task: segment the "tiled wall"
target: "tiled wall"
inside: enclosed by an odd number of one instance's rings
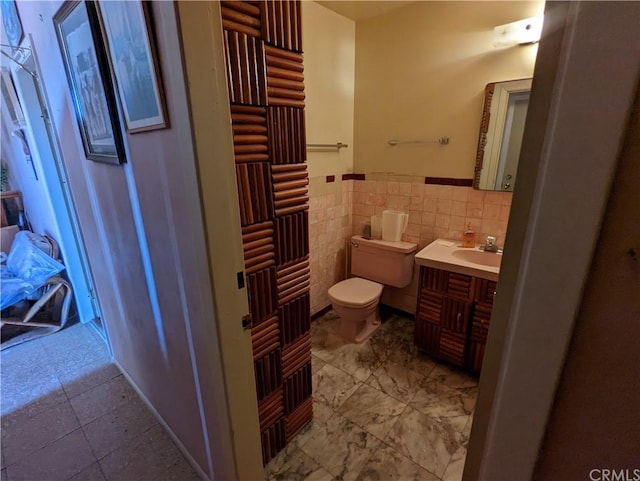
[[[326,182],[326,176],[311,178],[309,188],[310,199],[309,220],[311,279],[311,314],[316,313],[330,304],[326,291],[335,283],[346,278],[347,270],[347,248],[352,229],[351,213],[353,180],[342,181],[336,176],[335,182]]]
[[[512,197],[511,193],[474,190],[470,187],[424,184],[424,177],[401,176],[386,174],[367,174],[367,180],[352,180],[327,183],[325,177],[310,178],[310,212],[311,310],[312,315],[330,304],[327,294],[328,288],[348,275],[348,241],[351,235],[361,234],[365,223],[370,222],[370,217],[388,209],[403,210],[409,214],[409,224],[402,240],[417,243],[419,250],[437,238],[460,240],[469,222],[476,233],[476,243],[482,243],[487,235],[494,235],[499,246],[503,246]],[[383,299],[384,303],[411,313],[415,312],[417,269],[412,284],[404,289],[385,288]]]

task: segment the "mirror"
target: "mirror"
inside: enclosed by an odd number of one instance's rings
[[[485,87],[485,98],[479,137],[473,188],[485,190],[513,191],[528,106],[532,80],[530,78],[510,81],[490,83]]]

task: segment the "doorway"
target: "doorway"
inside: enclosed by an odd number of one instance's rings
[[[6,149],[9,165],[9,177],[13,183],[12,188],[21,191],[23,205],[35,233],[50,235],[58,243],[68,279],[73,287],[77,321],[92,324],[105,342],[109,345],[105,328],[102,322],[100,307],[95,291],[93,279],[59,147],[54,122],[50,114],[46,93],[40,80],[41,76],[37,58],[29,37],[22,46],[11,53],[4,45],[2,52],[2,65],[9,71],[16,98],[24,120],[21,125],[10,124],[11,120],[5,121],[6,132],[21,139],[21,149]]]

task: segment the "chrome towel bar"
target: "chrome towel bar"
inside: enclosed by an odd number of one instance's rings
[[[388,141],[389,146],[394,146],[402,144],[413,144],[434,143],[438,143],[442,145],[449,145],[450,137],[443,136],[435,140],[402,140],[392,139]]]

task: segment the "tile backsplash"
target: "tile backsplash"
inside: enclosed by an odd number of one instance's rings
[[[324,176],[310,179],[310,212],[311,306],[312,315],[330,304],[326,292],[328,288],[348,275],[348,242],[351,235],[362,234],[364,225],[370,221],[370,217],[388,209],[403,210],[409,214],[408,226],[402,240],[417,243],[419,250],[437,238],[462,239],[462,234],[469,224],[476,233],[476,243],[483,243],[487,235],[494,235],[498,245],[503,246],[513,193],[474,190],[470,187],[424,184],[424,178],[386,174],[367,174],[367,180],[350,180],[327,183]],[[411,313],[415,312],[415,302],[417,287],[417,268],[412,285],[402,289],[386,288],[383,297],[384,303]]]
[[[352,233],[351,216],[353,180],[342,181],[338,180],[327,184],[325,176],[311,178],[309,188],[310,199],[309,220],[311,284],[310,302],[312,315],[330,304],[327,291],[332,285],[347,277],[347,246]]]

